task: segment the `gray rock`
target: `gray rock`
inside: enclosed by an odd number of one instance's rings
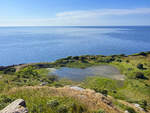
[[[2,110],[1,109],[0,113],[28,113],[28,110],[27,110],[25,101],[22,99],[18,99],[16,100],[10,104]]]
[[[142,108],[141,107],[139,104],[134,104],[135,107],[142,111],[146,111]]]
[[[69,87],[72,89],[81,91],[85,90],[83,88],[76,86],[71,86],[73,87]]]
[[[40,85],[40,86],[44,86],[48,84],[48,82],[42,82]]]
[[[128,109],[127,111],[126,109],[124,113],[129,113]]]

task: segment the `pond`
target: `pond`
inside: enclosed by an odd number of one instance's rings
[[[124,75],[122,75],[118,69],[116,67],[108,65],[101,65],[99,66],[94,66],[82,69],[78,68],[73,68],[63,67],[58,69],[50,68],[49,69],[50,72],[48,73],[51,75],[56,75],[61,78],[67,78],[71,80],[78,81],[84,80],[86,77],[91,76],[97,76],[110,78],[118,80],[124,80]]]

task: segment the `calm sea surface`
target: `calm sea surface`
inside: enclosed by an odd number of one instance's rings
[[[95,55],[100,54],[105,55],[120,54],[124,53],[125,54],[130,54],[137,53],[143,51],[150,51],[150,26],[140,27],[136,26],[124,27],[114,27],[110,26],[108,27],[0,27],[0,65],[8,65],[24,63],[38,62],[42,62],[53,61],[57,59],[69,56],[85,55],[86,54]]]

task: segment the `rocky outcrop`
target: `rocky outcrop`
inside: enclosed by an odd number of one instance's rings
[[[28,113],[28,110],[27,110],[25,101],[22,99],[18,99],[16,100],[10,104],[2,110],[1,109],[0,113]]]

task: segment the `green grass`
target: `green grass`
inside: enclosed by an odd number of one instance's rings
[[[1,104],[0,109],[4,108],[9,103],[16,99],[21,98],[25,100],[27,105],[27,107],[29,111],[29,113],[71,113],[81,113],[81,111],[88,112],[87,108],[82,104],[73,98],[69,97],[61,96],[56,96],[52,94],[54,93],[50,91],[52,90],[45,89],[47,88],[37,90],[30,88],[32,89],[27,89],[15,90],[15,94],[13,90],[13,92],[5,93],[5,96],[3,95],[0,96],[0,100]]]
[[[119,98],[123,98],[125,96],[123,95],[122,95],[119,93],[118,92],[119,89],[122,89],[127,85],[123,82],[125,81],[113,80],[109,78],[105,78],[94,76],[96,77],[89,77],[84,81],[83,82],[81,85],[81,87],[92,89],[96,91],[97,92],[104,93],[102,92],[106,90],[107,91],[109,95]]]
[[[124,111],[126,110],[131,112],[128,113],[132,112],[130,113],[136,113],[134,109],[130,107],[119,102],[115,100],[113,100],[113,104],[118,108],[123,110]]]
[[[0,93],[6,92],[10,90],[11,88],[16,87],[29,86],[33,86],[41,84],[43,82],[47,82],[49,87],[50,86],[61,87],[67,85],[75,85],[79,84],[81,87],[93,89],[97,91],[97,92],[106,93],[112,96],[117,99],[121,99],[129,102],[140,103],[145,100],[148,104],[146,108],[150,110],[150,53],[148,52],[126,56],[122,55],[103,56],[101,55],[88,55],[72,57],[63,58],[51,63],[36,63],[21,69],[19,72],[14,72],[14,67],[10,67],[3,69],[0,70],[0,75],[2,78],[0,77]],[[56,79],[58,78],[54,76],[47,76],[48,72],[47,68],[73,67],[74,68],[84,68],[97,65],[101,65],[102,64],[106,64],[111,65],[117,67],[120,71],[121,73],[125,75],[125,80],[123,81],[113,80],[109,78],[103,78],[95,76],[96,77],[90,77],[81,83],[77,83],[66,79],[60,80]],[[27,103],[28,102],[33,99],[35,102],[32,103],[37,103],[43,100],[43,103],[45,107],[48,100],[58,99],[58,100],[61,105],[61,98],[59,98],[53,97],[52,99],[48,97],[42,97],[42,100],[38,101],[38,97],[40,94],[38,96],[34,95],[35,99],[32,95],[31,97],[28,101],[28,97],[29,98],[25,92],[25,94],[19,93],[21,92],[16,92],[15,95],[11,95],[11,98],[23,98],[27,99]],[[137,78],[136,73],[139,72],[143,74],[147,79]],[[33,111],[35,105],[28,103],[29,108]],[[139,69],[138,67],[139,63],[143,65],[144,69]],[[39,109],[41,105],[37,104]],[[70,104],[70,100],[68,100],[69,105]],[[31,93],[27,91],[29,94]],[[64,98],[63,96],[62,101]],[[46,108],[41,108],[44,109]],[[72,108],[67,108],[70,109]]]
[[[111,80],[113,79],[99,77],[95,76],[96,77],[88,77],[82,84],[82,86],[89,88],[99,88],[111,90],[115,90],[124,86],[122,85],[124,84],[123,81]]]

